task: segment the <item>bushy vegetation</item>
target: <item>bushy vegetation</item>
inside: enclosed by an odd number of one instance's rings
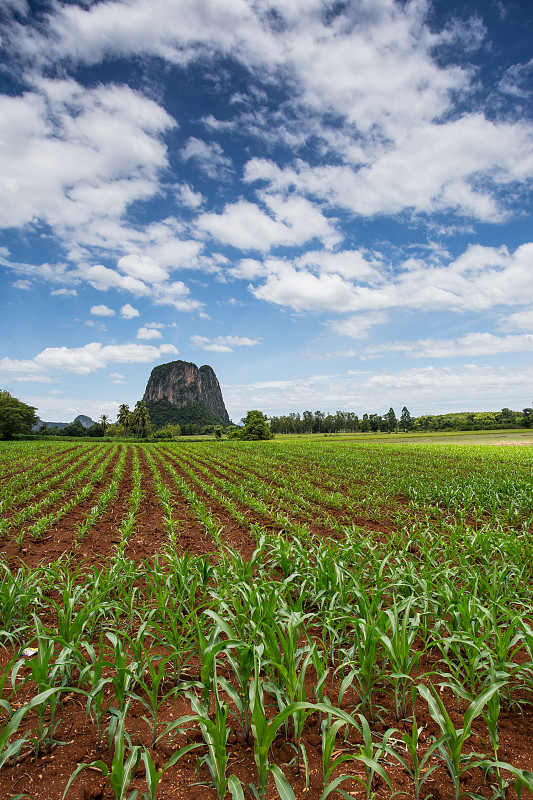
[[[179,425],[183,435],[194,435],[213,432],[214,428],[221,425],[221,421],[203,405],[195,403],[179,408],[164,398],[159,400],[147,402],[147,406],[152,427],[156,431],[168,425]]]
[[[32,427],[37,421],[36,412],[36,408],[30,406],[15,398],[7,390],[0,390],[0,438],[7,439],[11,439],[16,435],[24,434],[31,435]]]

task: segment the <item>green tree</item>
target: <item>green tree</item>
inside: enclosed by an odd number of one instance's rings
[[[142,438],[146,438],[149,434],[151,430],[150,419],[148,409],[145,401],[141,400],[136,403],[132,416],[132,425],[138,437]]]
[[[267,440],[273,438],[273,434],[270,428],[267,416],[258,410],[252,410],[247,412],[246,417],[241,420],[244,425],[244,429],[238,429],[230,431],[230,438],[236,438],[246,440]]]
[[[102,428],[103,434],[105,436],[109,420],[109,416],[105,414],[102,414],[100,418],[99,423],[100,423]]]
[[[325,413],[318,410],[314,413],[313,433],[320,433],[322,429],[322,422],[325,418]]]
[[[99,423],[94,423],[93,425],[86,429],[87,436],[92,437],[101,437],[104,435],[103,426]]]
[[[117,419],[119,423],[122,426],[125,437],[129,435],[130,427],[130,419],[131,415],[130,413],[129,406],[123,403],[119,408]]]
[[[166,440],[177,439],[181,434],[181,427],[177,424],[170,424],[170,423],[160,429],[154,434],[154,438],[161,439],[168,439]]]
[[[383,419],[386,425],[386,428],[391,432],[396,432],[398,428],[398,422],[393,408],[391,407],[387,413],[383,415]]]
[[[68,436],[78,437],[82,437],[87,435],[87,431],[82,424],[80,420],[75,420],[60,431],[61,435]]]
[[[414,421],[408,409],[404,406],[402,409],[399,425],[400,430],[407,431],[411,430],[414,425]]]
[[[307,410],[303,412],[303,427],[302,431],[305,433],[311,433],[313,428],[313,424],[314,418],[313,413]]]
[[[377,414],[370,414],[368,419],[369,419],[370,430],[373,432],[377,432],[380,430],[381,422],[381,416]]]
[[[31,434],[32,426],[37,423],[36,408],[30,406],[15,398],[6,390],[0,390],[0,437],[6,439],[12,439],[15,434]]]

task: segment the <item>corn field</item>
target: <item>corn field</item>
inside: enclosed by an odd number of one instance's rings
[[[0,798],[47,800],[246,798],[250,800],[352,798],[506,799],[533,796],[533,450],[528,447],[426,444],[365,444],[297,441],[169,443],[38,442],[0,443]]]

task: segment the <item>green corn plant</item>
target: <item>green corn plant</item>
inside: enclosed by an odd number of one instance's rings
[[[489,687],[471,702],[465,714],[462,728],[456,729],[443,704],[436,689],[432,686],[419,685],[418,690],[421,695],[428,705],[430,715],[438,725],[442,735],[437,749],[443,759],[453,784],[455,795],[455,800],[459,800],[461,795],[460,782],[461,778],[471,764],[471,754],[464,754],[463,749],[466,742],[472,732],[472,724],[475,718],[481,714],[485,706],[492,696],[499,691],[504,684],[498,683]]]
[[[341,683],[338,699],[339,707],[347,689],[353,685],[360,699],[361,711],[368,720],[372,722],[374,712],[373,705],[373,696],[374,688],[383,675],[378,665],[378,656],[382,638],[381,617],[384,615],[380,612],[379,619],[372,623],[359,618],[354,621],[353,634],[354,641],[352,647],[345,651],[345,657],[335,672],[345,672],[346,668],[351,667]]]
[[[200,764],[204,763],[208,768],[212,781],[217,793],[218,800],[224,800],[230,787],[229,780],[226,776],[226,771],[228,759],[227,740],[231,730],[227,725],[228,708],[226,704],[220,701],[217,684],[216,675],[213,684],[214,705],[215,707],[213,720],[209,713],[209,708],[199,701],[197,697],[190,692],[186,693],[190,700],[194,714],[190,719],[199,723],[204,742],[207,747],[207,754],[200,759]],[[236,785],[237,779],[233,776],[232,786]]]
[[[56,680],[59,673],[59,667],[54,658],[54,640],[41,634],[39,621],[35,616],[35,624],[38,632],[36,638],[37,652],[29,663],[30,675],[23,680],[24,684],[31,680],[37,687],[40,695],[45,695],[49,690],[55,689],[47,695],[46,701],[34,705],[35,711],[38,721],[38,728],[34,735],[29,738],[34,747],[36,756],[39,757],[43,748],[51,748],[60,744],[66,744],[55,739],[54,734],[61,720],[56,720],[56,714],[59,707],[59,694],[65,691],[65,683],[56,688]],[[12,685],[15,689],[16,678],[21,667],[27,665],[26,658],[21,658],[14,666],[11,677]]]
[[[157,732],[159,711],[164,702],[176,694],[176,687],[174,686],[167,692],[163,692],[163,686],[165,679],[165,669],[171,657],[162,658],[156,667],[154,660],[150,658],[149,654],[145,652],[146,671],[149,673],[150,681],[148,682],[139,677],[137,683],[144,692],[144,696],[131,692],[131,697],[140,701],[148,710],[150,717],[142,717],[150,725],[152,732],[152,749],[156,749],[158,738]]]
[[[395,710],[396,720],[404,719],[407,713],[408,681],[412,680],[411,673],[418,663],[423,654],[422,650],[416,650],[413,646],[420,623],[420,618],[418,614],[411,617],[412,602],[408,601],[401,616],[397,603],[385,611],[390,624],[389,633],[381,633],[381,641],[393,671],[389,678],[394,683]]]
[[[105,649],[103,645],[103,639],[101,635],[99,645],[99,652],[97,653],[93,645],[86,643],[85,648],[88,658],[87,664],[80,674],[80,686],[85,686],[87,691],[86,714],[91,716],[95,720],[97,728],[97,749],[101,750],[102,734],[102,724],[104,717],[104,711],[103,706],[105,687],[112,681],[111,677],[105,677],[103,673],[104,666],[111,666],[105,659]]]
[[[226,618],[208,608],[205,613],[213,619],[224,634],[235,644],[226,650],[226,658],[236,682],[236,687],[224,678],[218,680],[233,701],[237,709],[247,743],[249,742],[250,728],[250,710],[249,685],[254,672],[255,659],[261,660],[265,645],[254,645],[256,632],[260,624],[256,618],[256,608],[252,604],[253,595],[249,595],[247,603],[241,604],[238,595],[235,599],[235,604],[238,610],[234,618],[234,627],[230,625]],[[221,607],[229,617],[230,610],[225,603]],[[253,626],[252,632],[248,629]]]
[[[363,744],[358,746],[358,752],[353,754],[354,760],[360,761],[365,766],[365,778],[363,779],[358,776],[353,776],[366,787],[366,799],[371,800],[372,795],[373,779],[376,774],[385,781],[392,791],[393,787],[390,779],[380,763],[387,749],[388,741],[394,732],[394,729],[388,729],[385,733],[382,741],[380,745],[374,743],[367,719],[362,714],[358,714],[360,722],[360,726],[355,723],[358,730],[363,739]]]
[[[106,635],[113,646],[113,661],[110,663],[116,672],[111,681],[114,689],[115,697],[118,707],[118,712],[123,713],[125,709],[135,682],[135,676],[139,666],[138,662],[130,662],[125,650],[121,639],[113,632],[108,632]]]
[[[218,625],[213,626],[209,632],[208,636],[205,635],[201,622],[202,613],[194,613],[191,617],[194,623],[195,633],[195,643],[198,656],[199,669],[198,670],[198,682],[202,689],[202,702],[206,705],[208,704],[211,691],[213,687],[215,672],[215,664],[217,656],[221,651],[239,644],[239,641],[229,640],[220,640]]]
[[[275,695],[279,711],[283,711],[289,704],[306,702],[305,682],[307,669],[312,657],[313,646],[301,660],[294,659],[294,653],[289,653],[289,658],[278,664],[278,674],[281,679],[281,684],[274,684],[269,681],[265,682],[264,687],[267,691]],[[297,775],[300,776],[300,753],[303,757],[305,765],[307,761],[306,751],[301,743],[304,725],[311,711],[300,707],[290,717],[292,730],[294,734],[297,766]]]
[[[166,771],[176,764],[180,758],[199,746],[197,743],[187,745],[175,752],[165,764],[158,768],[156,766],[149,751],[144,746],[141,758],[145,766],[145,774],[148,791],[143,793],[143,800],[157,800],[157,788]],[[238,796],[233,795],[239,800]]]
[[[319,800],[325,800],[331,792],[335,791],[348,800],[351,796],[346,793],[340,786],[345,780],[353,780],[353,776],[349,774],[341,774],[330,780],[334,772],[344,763],[353,761],[353,753],[347,753],[336,754],[336,738],[339,732],[346,724],[345,720],[339,718],[333,722],[329,716],[322,720],[321,730],[322,750],[323,790]]]
[[[400,755],[395,747],[387,743],[386,752],[400,763],[413,782],[412,792],[400,790],[397,794],[404,794],[410,797],[414,796],[414,800],[419,800],[423,784],[439,766],[438,764],[427,766],[429,760],[433,755],[435,751],[444,741],[442,737],[432,742],[422,758],[419,757],[419,741],[422,731],[418,726],[415,714],[415,704],[417,691],[416,687],[412,687],[411,693],[413,712],[411,731],[399,732],[407,753],[410,757],[410,762]],[[493,697],[497,697],[496,693]]]
[[[116,800],[135,800],[138,793],[135,788],[128,796],[128,789],[135,774],[140,760],[140,746],[132,746],[131,741],[125,727],[125,714],[119,714],[117,718],[114,735],[114,753],[112,763],[110,768],[101,760],[80,764],[72,774],[69,779],[63,794],[64,800],[72,784],[78,775],[86,768],[96,769],[100,771],[104,777],[108,778],[111,790]],[[128,748],[129,754],[125,755]]]
[[[306,702],[296,702],[289,705],[282,711],[272,718],[268,719],[265,713],[265,706],[262,687],[259,678],[259,671],[256,666],[254,678],[250,686],[251,723],[254,740],[254,758],[258,772],[258,783],[257,787],[251,784],[249,788],[257,800],[265,800],[268,785],[269,775],[273,775],[278,792],[282,798],[293,798],[294,794],[286,778],[279,768],[269,762],[269,752],[273,742],[280,728],[285,725],[287,719],[300,711],[317,711],[335,716],[343,720],[345,724],[354,725],[354,719],[340,709],[335,709],[325,704],[314,704]]]
[[[16,733],[23,719],[30,710],[36,707],[38,708],[48,703],[52,695],[57,694],[59,690],[58,688],[50,688],[36,695],[26,704],[14,712],[9,704],[6,700],[2,700],[2,707],[8,712],[9,716],[8,722],[0,731],[0,770],[8,760],[12,758],[15,763],[22,749],[27,743],[31,741],[29,733],[18,739],[13,740],[13,737]]]
[[[164,647],[169,653],[169,659],[173,668],[173,680],[175,688],[179,686],[182,671],[192,656],[193,652],[193,635],[191,629],[190,621],[195,612],[193,611],[183,616],[179,611],[174,611],[172,606],[164,610],[161,614],[156,612],[152,624],[152,634],[156,642]]]

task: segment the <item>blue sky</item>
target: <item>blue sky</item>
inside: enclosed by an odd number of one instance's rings
[[[0,386],[36,407],[42,419],[67,420],[80,413],[115,416],[119,405],[140,399],[153,366],[178,358],[215,368],[230,416],[237,421],[252,407],[273,415],[306,410],[381,413],[407,405],[412,414],[525,407],[532,404],[533,254],[532,203],[533,155],[533,8],[529,0],[471,0],[467,3],[379,0],[126,0],[4,0],[0,9]]]

